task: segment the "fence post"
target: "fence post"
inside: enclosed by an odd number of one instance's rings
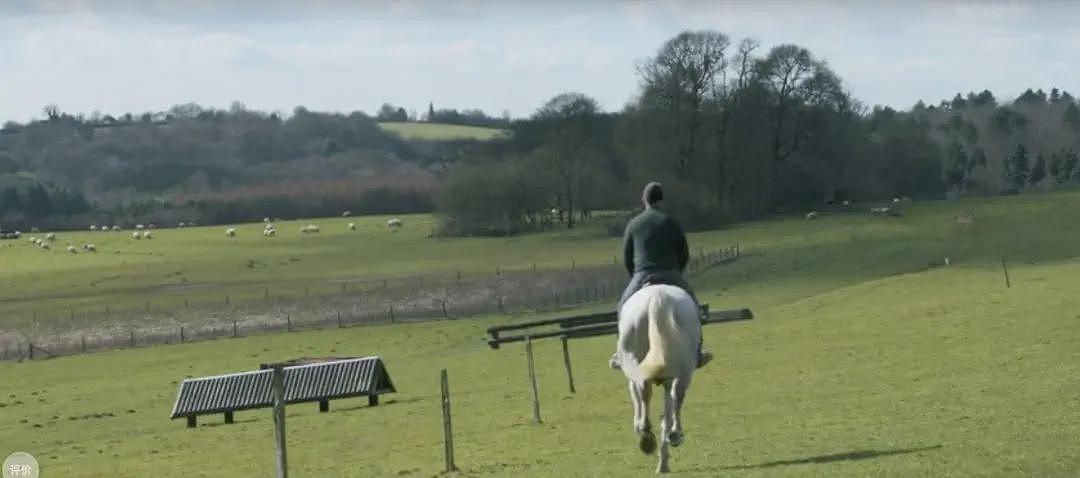
[[[187,309],[189,308],[189,304],[188,299],[185,295],[184,300],[184,308]]]
[[[457,279],[457,283],[460,284],[461,282],[461,272],[459,271],[456,272]]]
[[[389,307],[390,320],[392,323],[396,321],[395,320],[393,304],[392,303]]]
[[[340,309],[339,308],[336,312],[337,313],[337,317],[338,327],[340,328],[344,328]]]
[[[291,314],[287,314],[287,331],[290,332],[292,331],[291,318]]]
[[[530,382],[532,391],[533,405],[533,415],[534,423],[538,424],[542,423],[541,419],[539,398],[538,391],[538,385],[535,373],[531,336],[525,336],[525,346],[527,358],[528,372]]]
[[[442,311],[444,316],[444,318],[449,318],[446,305],[446,301],[444,298],[441,302]]]
[[[185,343],[185,331],[184,326],[180,326],[180,342],[181,344]]]
[[[83,335],[80,340],[81,344],[81,351],[82,353],[86,353],[86,342],[85,335]],[[6,346],[5,348],[5,359],[6,357]]]
[[[229,305],[230,303],[230,296],[227,294],[226,293],[225,300],[225,305]]]
[[[565,335],[561,337],[563,356],[568,379],[570,393],[576,393],[572,372],[571,363],[568,346],[568,339]]]
[[[34,346],[32,342],[28,344],[28,358],[29,360],[33,360],[34,356]]]
[[[347,293],[347,284],[346,282],[342,282],[341,285],[342,293]]]
[[[236,320],[234,320],[233,323],[233,338],[237,338],[238,336],[238,324]]]
[[[284,374],[283,367],[280,363],[273,366],[272,379],[272,388],[274,432],[276,447],[276,456],[277,478],[287,478],[287,457],[285,427],[285,405]]]
[[[442,368],[441,375],[442,411],[444,431],[444,450],[445,472],[449,473],[457,470],[454,460],[453,452],[452,429],[450,406],[450,395],[448,381],[447,370]]]
[[[136,344],[135,331],[133,328],[129,333],[130,346],[135,348]]]
[[[1001,262],[1004,274],[1005,282],[1007,288],[1011,287],[1009,276],[1005,260],[1003,256],[1001,258]]]

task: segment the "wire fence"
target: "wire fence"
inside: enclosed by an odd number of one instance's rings
[[[617,302],[626,284],[626,271],[615,257],[612,265],[580,267],[573,261],[568,269],[546,270],[533,267],[522,269],[496,269],[493,274],[468,276],[458,272],[379,279],[351,280],[284,292],[268,287],[224,294],[221,301],[194,303],[184,298],[172,298],[173,307],[153,306],[148,301],[142,309],[129,310],[69,311],[70,319],[86,323],[105,323],[92,329],[58,333],[25,333],[0,335],[0,360],[37,359],[122,348],[183,343],[270,333],[390,323],[454,319],[493,313],[513,314],[529,311],[551,311],[598,302]],[[738,245],[715,250],[701,250],[691,258],[686,271],[692,274],[738,259],[740,252]]]

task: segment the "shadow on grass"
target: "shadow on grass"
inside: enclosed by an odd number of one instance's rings
[[[360,411],[370,409],[375,409],[386,406],[398,404],[404,404],[424,401],[420,398],[413,398],[380,400],[379,405],[373,406],[367,404],[366,399],[362,404],[358,404],[346,407],[335,408],[331,407],[331,411],[344,412]],[[331,405],[333,405],[333,401],[331,401]]]
[[[810,464],[823,464],[848,461],[857,461],[889,456],[923,452],[941,449],[943,446],[939,444],[934,446],[887,450],[859,450],[841,453],[815,456],[811,457],[767,462],[751,465],[731,466],[720,468],[726,470],[741,470],[770,468],[784,466]]]

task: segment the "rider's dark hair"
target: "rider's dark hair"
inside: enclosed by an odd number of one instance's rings
[[[664,199],[661,183],[653,181],[647,184],[644,189],[642,194],[642,198],[645,203],[649,205],[652,205]]]

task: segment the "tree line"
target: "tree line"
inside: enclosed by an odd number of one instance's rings
[[[885,107],[870,108],[852,96],[825,61],[799,45],[781,44],[766,50],[750,38],[735,43],[725,34],[714,31],[685,31],[667,41],[636,70],[642,85],[633,101],[619,113],[602,113],[590,97],[576,92],[560,94],[539,108],[531,117],[514,123],[511,149],[458,163],[450,170],[436,201],[446,234],[510,234],[559,224],[574,228],[574,221],[597,209],[636,208],[640,186],[653,179],[667,184],[669,208],[691,228],[708,228],[778,212],[813,209],[830,202],[887,200],[899,196],[927,199],[1043,190],[1080,181],[1076,150],[1080,150],[1080,108],[1069,92],[1030,90],[1008,104],[1000,104],[990,91],[960,95],[930,107],[920,101],[907,112]],[[551,208],[566,216],[560,221],[551,221]]]
[[[920,101],[908,110],[867,106],[852,96],[826,62],[805,48],[787,43],[766,49],[750,38],[735,42],[720,31],[685,31],[668,40],[635,69],[641,87],[624,109],[604,112],[593,98],[578,92],[559,93],[526,118],[492,117],[478,110],[428,109],[423,120],[504,128],[512,133],[497,140],[410,141],[381,130],[379,121],[417,120],[418,115],[387,103],[374,115],[313,112],[299,106],[288,115],[251,110],[238,102],[223,110],[185,103],[157,113],[79,116],[48,105],[43,120],[20,124],[8,122],[0,131],[0,227],[28,229],[32,225],[84,228],[87,224],[192,221],[205,224],[257,220],[264,216],[293,217],[339,215],[343,209],[361,213],[438,212],[443,235],[511,234],[553,227],[573,227],[599,210],[636,209],[640,186],[655,179],[667,185],[669,207],[690,228],[707,228],[775,213],[813,209],[830,202],[884,200],[899,196],[928,199],[1045,190],[1080,183],[1080,106],[1069,92],[1029,90],[1013,100],[1000,102],[990,91],[964,93],[931,106]]]

